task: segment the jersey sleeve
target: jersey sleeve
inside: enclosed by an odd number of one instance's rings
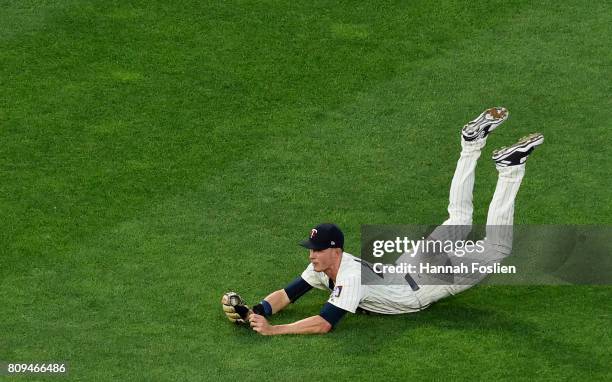
[[[327,302],[321,310],[319,315],[329,323],[332,325],[333,329],[341,319],[347,312],[346,310],[339,308],[334,305]]]
[[[364,289],[361,283],[360,277],[351,277],[339,281],[335,286],[328,300],[328,302],[336,306],[337,307],[350,312],[354,314],[364,294]]]
[[[283,289],[292,303],[294,302],[302,296],[313,288],[310,284],[308,284],[302,277],[298,277],[292,281],[288,286]]]
[[[327,289],[326,282],[320,274],[320,272],[316,272],[313,265],[309,263],[309,266],[302,272],[301,278],[313,287],[319,289]]]

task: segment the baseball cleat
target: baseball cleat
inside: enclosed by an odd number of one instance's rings
[[[524,163],[536,146],[538,146],[544,142],[544,136],[540,133],[534,133],[520,139],[516,144],[508,147],[503,147],[493,152],[492,158],[496,163],[497,166],[501,167],[516,166]]]
[[[487,137],[487,135],[508,119],[509,113],[507,109],[503,107],[495,107],[486,110],[480,114],[477,118],[467,123],[462,130],[462,136],[465,141],[473,141],[479,139],[483,139]]]

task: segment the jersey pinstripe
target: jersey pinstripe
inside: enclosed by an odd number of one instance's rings
[[[409,285],[362,285],[361,278],[362,267],[361,260],[345,252],[342,256],[341,262],[334,287],[330,288],[329,277],[323,272],[315,272],[312,263],[308,266],[301,276],[305,281],[315,288],[330,291],[328,302],[354,314],[358,308],[377,313],[388,314],[397,314],[415,312],[421,309],[421,305]]]

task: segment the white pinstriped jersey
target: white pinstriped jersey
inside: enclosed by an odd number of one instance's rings
[[[387,314],[399,314],[419,311],[421,306],[413,291],[409,285],[362,285],[361,272],[363,267],[360,259],[344,252],[333,289],[331,289],[328,276],[323,272],[315,272],[312,263],[308,266],[301,276],[306,282],[315,288],[325,290],[332,290],[328,302],[340,308],[353,313],[359,308],[372,312]]]

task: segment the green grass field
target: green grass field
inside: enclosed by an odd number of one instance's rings
[[[323,336],[264,337],[227,323],[218,304],[223,291],[239,290],[251,303],[284,286],[307,266],[307,252],[296,245],[317,222],[334,221],[346,231],[347,251],[358,255],[361,224],[437,224],[446,218],[447,191],[459,151],[459,128],[487,106],[508,106],[511,119],[490,138],[477,171],[475,223],[483,224],[496,179],[490,151],[536,130],[545,133],[546,143],[532,156],[516,206],[515,224],[612,224],[610,145],[612,118],[612,3],[608,1],[411,1],[407,2],[253,1],[0,1],[0,350],[0,362],[69,361],[69,380],[91,381],[252,380],[610,380],[612,376],[611,286],[482,286],[437,304],[422,313],[390,317],[347,316],[333,333]],[[314,291],[272,321],[284,324],[317,313],[328,296]],[[1,377],[11,380],[48,380],[37,376]]]

